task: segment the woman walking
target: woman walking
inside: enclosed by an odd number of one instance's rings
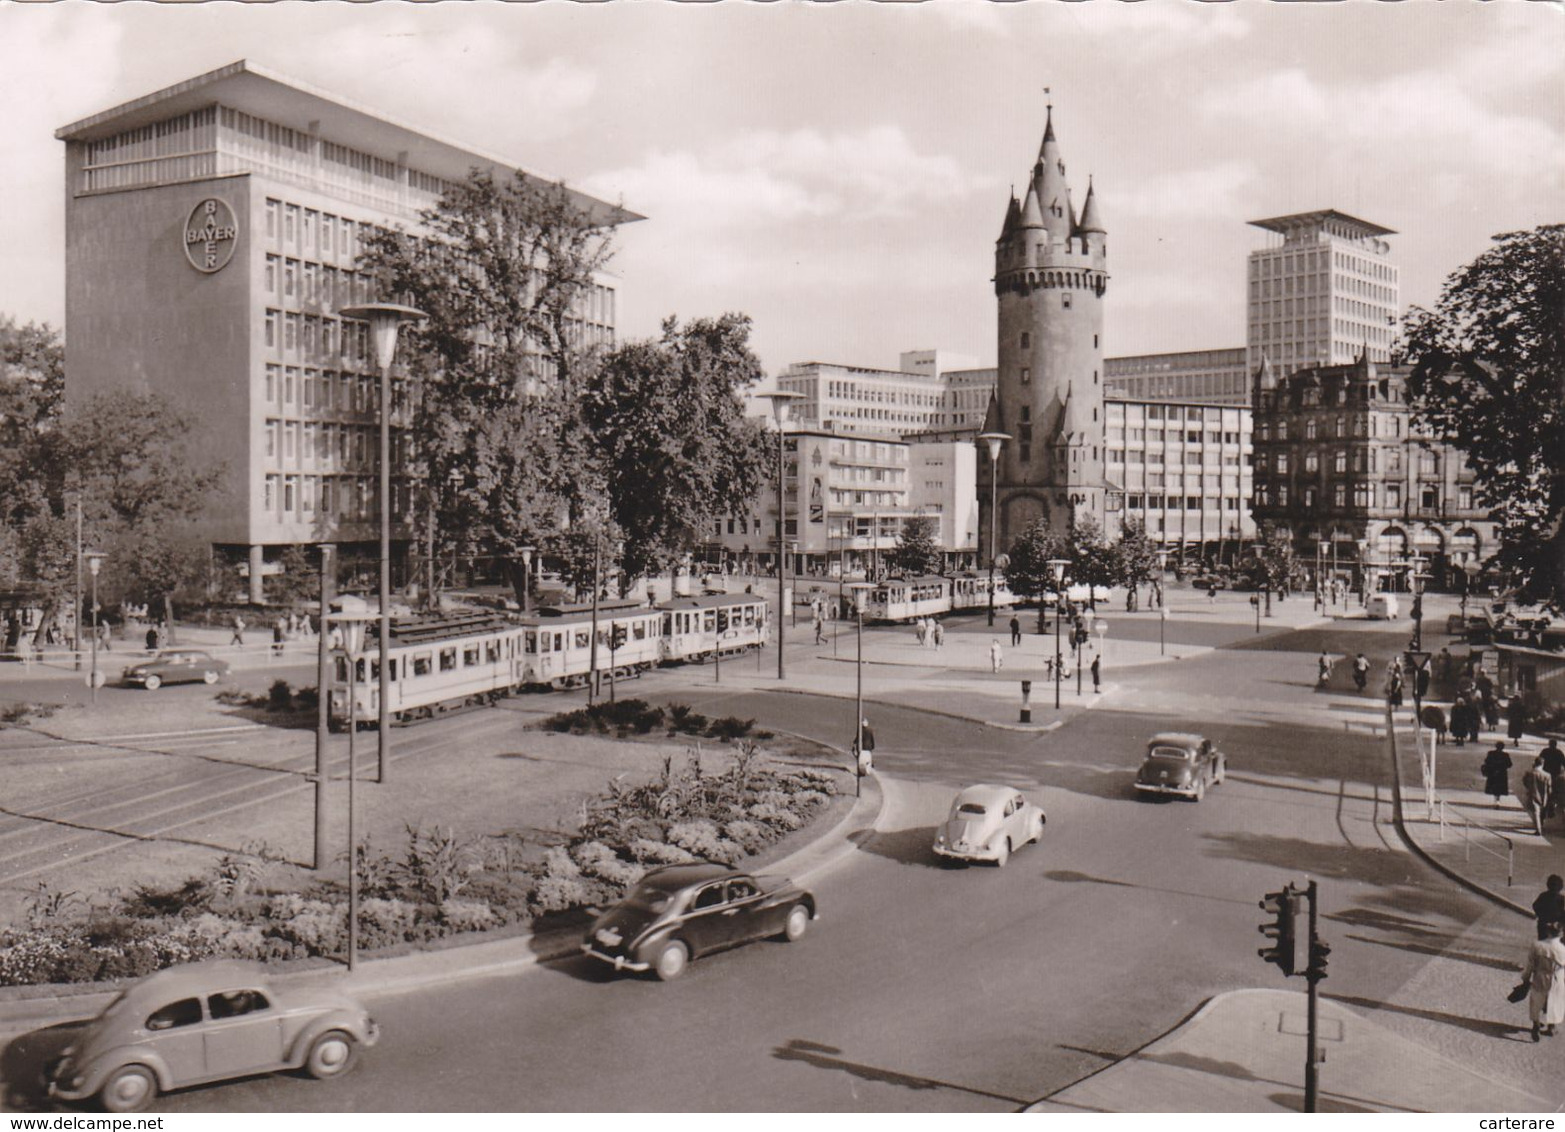
[[[1519,744],[1524,736],[1527,719],[1526,707],[1520,695],[1513,695],[1507,704],[1506,708],[1508,731],[1508,737],[1513,744]]]
[[[1510,792],[1509,783],[1509,773],[1513,763],[1503,746],[1499,744],[1485,756],[1481,769],[1485,782],[1485,791],[1494,798],[1494,808],[1500,808],[1502,798]]]
[[[1522,974],[1523,981],[1529,985],[1528,1003],[1532,1041],[1539,1042],[1540,1035],[1554,1037],[1556,1025],[1565,1022],[1565,944],[1561,940],[1561,925],[1556,922],[1541,927],[1542,937],[1531,946]]]

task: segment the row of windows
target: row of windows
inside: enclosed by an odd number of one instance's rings
[[[1206,496],[1185,496],[1126,494],[1126,509],[1134,511],[1153,510],[1222,511],[1239,512],[1240,499],[1235,496],[1221,498]]]
[[[368,324],[354,320],[340,320],[267,308],[264,315],[264,345],[270,351],[287,355],[299,355],[302,359],[324,362],[339,359],[366,364],[369,358]]]
[[[264,478],[262,504],[264,511],[285,521],[310,518],[318,513],[323,516],[333,515],[346,519],[368,519],[377,514],[377,476],[332,476],[267,474]],[[394,479],[392,483],[391,508],[394,515],[407,515],[411,489],[406,481]]]
[[[273,419],[265,422],[264,456],[273,461],[318,461],[326,464],[367,465],[374,461],[378,447],[378,429],[371,426],[354,426],[312,422],[282,421]],[[393,467],[404,466],[409,456],[410,436],[405,430],[391,430],[392,459]]]
[[[264,234],[270,244],[296,248],[310,256],[335,258],[348,265],[353,264],[361,251],[363,242],[377,227],[366,221],[360,222],[268,197],[264,206]]]
[[[274,254],[267,254],[263,279],[264,291],[273,301],[285,306],[290,298],[305,304],[319,304],[329,309],[369,301],[373,294],[373,280],[369,275],[313,261],[288,258]]]
[[[1335,419],[1335,432],[1323,429],[1318,418],[1310,417],[1305,420],[1302,432],[1303,439],[1361,437],[1380,438],[1399,438],[1402,434],[1402,418],[1394,413],[1372,413],[1350,418],[1339,416]],[[1275,422],[1263,421],[1256,423],[1255,439],[1264,442],[1274,438],[1282,442],[1290,437],[1289,421],[1282,417]],[[1312,391],[1307,391],[1306,404],[1311,402]]]
[[[263,393],[265,405],[358,413],[374,413],[378,411],[379,382],[371,376],[268,363],[265,368]],[[394,377],[389,391],[393,420],[406,410],[407,383]]]
[[[1401,447],[1363,447],[1352,450],[1351,464],[1355,473],[1375,473],[1383,469],[1386,473],[1399,473],[1403,466]],[[1287,474],[1290,469],[1290,453],[1281,450],[1270,456],[1263,450],[1255,455],[1254,462],[1257,472],[1265,472],[1269,467],[1278,474]],[[1440,475],[1439,454],[1433,450],[1417,449],[1416,472],[1422,477],[1431,477]],[[1347,473],[1350,460],[1348,449],[1338,449],[1330,453],[1332,471],[1337,474]],[[1305,473],[1315,473],[1321,468],[1321,453],[1312,450],[1304,453],[1302,463]]]

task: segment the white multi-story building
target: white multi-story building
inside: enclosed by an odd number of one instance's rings
[[[1330,209],[1249,222],[1275,235],[1266,247],[1251,252],[1248,259],[1248,318],[1247,371],[1253,375],[1265,357],[1279,374],[1287,375],[1302,367],[1350,363],[1367,352],[1370,361],[1388,362],[1400,309],[1398,268],[1389,261],[1391,230]]]
[[[1250,381],[1245,347],[1104,358],[1106,397],[1128,400],[1172,400],[1213,404],[1249,405]]]
[[[804,398],[791,406],[792,419],[840,433],[894,437],[931,428],[942,413],[944,384],[937,372],[913,373],[816,362],[794,363],[776,379],[779,390],[800,394]]]

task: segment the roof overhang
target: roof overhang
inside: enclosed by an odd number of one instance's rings
[[[512,161],[396,121],[346,99],[243,59],[64,126],[54,133],[59,141],[91,142],[218,103],[307,134],[314,134],[386,160],[457,182],[464,180],[474,168],[513,170],[541,184],[564,184],[563,179],[521,167]],[[566,186],[573,203],[604,223],[614,225],[645,219],[643,215]]]
[[[1284,234],[1302,227],[1316,227],[1328,220],[1335,220],[1347,226],[1355,228],[1364,236],[1383,236],[1397,234],[1395,230],[1371,223],[1333,209],[1326,209],[1259,220],[1247,221],[1249,225]]]

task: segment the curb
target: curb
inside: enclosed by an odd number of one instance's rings
[[[338,981],[351,992],[368,995],[394,994],[473,979],[518,972],[541,963],[564,958],[578,952],[579,932],[562,930],[541,937],[532,933],[365,961],[352,975],[339,963],[317,960],[303,961],[320,964],[304,970],[271,972],[270,977],[280,983]],[[758,867],[757,872],[787,872],[796,879],[814,874],[858,849],[850,833],[879,821],[885,795],[874,772],[860,781],[868,785],[832,827],[780,859]],[[127,982],[108,984],[65,984],[81,990],[54,989],[0,1004],[0,1042],[43,1027],[94,1017]],[[22,992],[40,988],[17,987]]]
[[[1414,855],[1439,872],[1460,885],[1500,906],[1530,919],[1534,916],[1531,910],[1463,875],[1435,858],[1423,848],[1407,829],[1404,820],[1403,784],[1399,748],[1396,734],[1393,710],[1389,705],[1385,709],[1388,746],[1391,754],[1393,774],[1393,823],[1400,839]]]

